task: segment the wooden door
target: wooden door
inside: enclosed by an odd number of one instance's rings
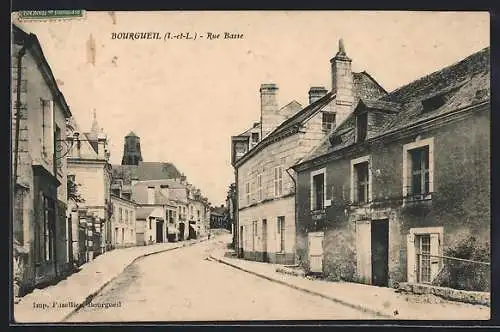
[[[324,232],[314,232],[308,234],[308,244],[309,266],[310,264],[309,272],[314,273],[323,273],[323,244]]]
[[[388,219],[372,221],[371,230],[371,247],[372,279],[372,284],[378,286],[388,286]]]

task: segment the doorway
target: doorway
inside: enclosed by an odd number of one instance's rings
[[[156,224],[156,243],[162,243],[163,241],[163,221],[158,221]]]
[[[185,224],[181,222],[180,224],[179,222],[179,241],[183,241],[184,240]]]
[[[388,287],[388,251],[389,223],[387,218],[382,220],[373,220],[371,224],[371,249],[372,281],[372,285]]]
[[[308,243],[309,269],[309,273],[319,273],[319,274],[323,273],[323,246],[324,232],[312,232],[308,234]]]
[[[262,233],[263,253],[263,262],[269,262],[267,250],[267,221],[268,220],[264,219],[262,221]]]

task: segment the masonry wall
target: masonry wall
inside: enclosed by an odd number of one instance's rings
[[[479,243],[489,246],[491,213],[490,208],[490,166],[489,111],[476,112],[469,118],[433,129],[422,128],[419,132],[421,140],[434,137],[434,188],[431,200],[415,204],[403,204],[403,145],[415,141],[416,134],[391,142],[382,142],[365,149],[361,148],[340,160],[333,161],[326,165],[327,189],[327,199],[332,199],[332,205],[326,208],[326,219],[322,222],[314,222],[310,209],[310,172],[326,166],[322,164],[298,175],[298,198],[297,255],[301,257],[304,266],[308,267],[307,248],[307,232],[321,230],[325,231],[323,272],[332,279],[343,279],[370,283],[370,278],[364,278],[371,269],[359,264],[360,251],[370,251],[370,243],[356,244],[356,229],[364,221],[371,222],[378,219],[389,219],[389,286],[408,279],[407,263],[407,236],[411,228],[424,227],[444,227],[442,250],[452,247],[464,239],[475,237]],[[365,155],[371,155],[373,203],[369,209],[349,205],[350,177],[350,160]]]
[[[136,222],[135,205],[113,197],[112,196],[111,201],[113,205],[113,210],[114,212],[111,221],[111,232],[112,244],[115,248],[118,247],[124,247],[136,245]],[[122,217],[120,218],[119,210],[122,209]],[[122,231],[123,233],[123,239],[122,236]]]
[[[66,206],[67,199],[66,184],[66,164],[64,158],[58,161],[58,171],[54,171],[54,163],[51,155],[44,156],[42,152],[42,116],[40,99],[54,100],[54,122],[60,129],[61,139],[65,139],[66,129],[64,113],[57,102],[58,96],[54,95],[40,71],[36,60],[29,50],[23,58],[21,72],[21,84],[18,159],[17,172],[18,178],[16,182],[27,188],[17,195],[23,201],[19,202],[19,212],[14,218],[14,234],[20,245],[27,254],[19,261],[24,287],[28,289],[38,284],[55,278],[57,274],[65,273],[70,268],[68,264]],[[51,262],[42,262],[35,269],[35,238],[41,235],[35,232],[35,225],[40,222],[40,216],[36,202],[40,199],[38,188],[35,188],[35,179],[32,168],[34,164],[40,165],[57,178],[61,183],[56,192],[56,208],[54,246],[57,253],[57,263]],[[17,55],[22,46],[12,44],[12,105],[16,106],[17,96]],[[12,132],[12,161],[15,159],[16,123],[15,117],[16,110],[13,106],[12,113]]]

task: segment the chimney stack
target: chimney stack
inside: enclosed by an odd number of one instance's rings
[[[148,194],[148,204],[155,204],[155,192],[154,194],[155,187],[149,187],[147,188]]]
[[[261,139],[265,137],[278,126],[284,121],[283,116],[279,114],[279,108],[278,104],[277,97],[278,88],[276,84],[272,83],[266,84],[261,84],[260,92],[261,100]]]
[[[325,87],[321,86],[319,87],[311,87],[308,94],[309,94],[309,104],[311,104],[320,99],[327,94],[327,90]]]
[[[332,93],[336,95],[335,109],[336,117],[336,122],[341,123],[348,116],[352,109],[354,103],[353,86],[353,79],[351,63],[352,61],[347,55],[344,44],[343,39],[339,39],[339,48],[335,57],[330,60],[332,73]]]

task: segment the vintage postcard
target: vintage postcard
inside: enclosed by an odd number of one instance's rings
[[[333,11],[127,11],[38,10],[12,12],[11,53],[12,259],[11,282],[14,321],[18,323],[209,322],[380,320],[490,320],[490,21],[489,12]]]

